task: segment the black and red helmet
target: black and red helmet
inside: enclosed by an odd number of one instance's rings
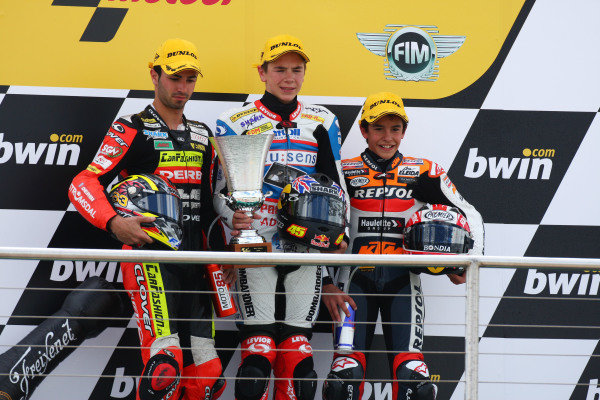
[[[182,204],[180,196],[176,188],[164,177],[153,174],[138,174],[129,176],[112,187],[109,196],[112,204],[118,214],[123,217],[144,216],[157,218],[151,223],[142,225],[142,229],[154,240],[154,244],[159,247],[176,250],[180,247],[183,235],[182,222]]]
[[[346,226],[346,220],[347,206],[343,189],[325,174],[317,173],[308,175],[303,175],[295,179],[292,183],[285,186],[280,196],[277,206],[277,225],[280,238],[319,250],[337,250],[343,240]]]

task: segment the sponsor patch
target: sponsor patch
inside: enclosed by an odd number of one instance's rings
[[[99,153],[108,157],[113,158],[117,157],[123,153],[123,149],[117,146],[113,146],[109,144],[104,144],[101,148]]]
[[[168,140],[155,140],[154,143],[154,149],[161,150],[173,150],[174,147],[173,146],[172,141]]]
[[[364,177],[356,177],[350,180],[349,184],[353,187],[358,187],[363,186],[369,183],[370,182],[369,178],[362,176]]]
[[[198,142],[204,145],[208,145],[208,137],[198,133],[192,132],[191,131],[190,136],[191,140],[197,142]]]
[[[268,152],[266,164],[268,165],[272,164],[277,163],[285,165],[304,166],[315,166],[317,157],[316,151],[292,151],[278,150],[274,151],[272,150]]]
[[[125,133],[125,129],[123,125],[122,124],[118,122],[114,122],[111,127],[112,127],[113,130],[119,133]]]
[[[357,189],[354,194],[354,197],[358,199],[386,198],[391,199],[412,199],[412,189],[407,189],[403,187],[386,186],[386,187],[369,188]]]
[[[349,177],[360,175],[367,175],[368,173],[368,169],[364,168],[360,168],[362,169],[344,169],[343,172],[344,176]]]
[[[142,133],[150,138],[157,139],[166,139],[168,138],[168,134],[167,132],[159,131],[147,130],[143,130],[143,132]]]
[[[356,367],[359,365],[357,361],[352,358],[348,357],[338,357],[332,365],[331,367],[331,371],[333,372],[337,372],[342,370]]]
[[[420,172],[420,167],[412,166],[407,166],[403,165],[398,168],[398,172],[397,172],[399,176],[414,177],[415,177],[419,176]]]
[[[244,128],[248,127],[265,118],[263,114],[255,114],[257,115],[252,115],[252,116],[245,120],[240,123],[241,127]]]
[[[329,248],[330,246],[330,241],[329,237],[323,234],[319,235],[314,235],[313,239],[311,239],[311,244],[318,247],[325,248]]]
[[[315,115],[307,114],[301,114],[301,118],[306,119],[312,120],[320,123],[324,123],[325,119],[321,117]]]
[[[92,165],[87,165],[89,166],[85,169],[95,174],[100,174],[101,172],[101,170],[96,167]]]
[[[269,122],[252,129],[247,131],[245,135],[255,135],[260,134],[273,129],[271,122]]]
[[[409,159],[405,158],[402,163],[405,164],[420,165],[424,164],[424,160],[422,159],[416,158],[418,159]]]
[[[103,169],[107,169],[112,165],[112,161],[108,160],[107,158],[100,154],[99,154],[94,158],[93,163],[94,163],[101,166]]]
[[[342,168],[346,169],[347,168],[356,168],[363,167],[363,165],[364,165],[362,161],[352,161],[346,162],[342,161]]]
[[[143,123],[144,127],[151,128],[161,128],[162,125],[160,123],[156,122],[157,123]]]
[[[205,136],[209,136],[208,130],[201,126],[191,124],[187,125],[189,126],[191,132]]]
[[[357,231],[360,233],[371,233],[375,232],[390,233],[402,234],[404,226],[404,222],[403,218],[398,218],[386,217],[382,218],[378,217],[359,217]]]
[[[231,116],[230,117],[231,122],[234,122],[243,117],[251,114],[256,113],[259,111],[256,107],[249,109],[235,114]]]
[[[454,217],[452,213],[442,210],[431,210],[433,211],[428,211],[424,214],[424,218],[426,218],[432,220],[436,220],[453,221]]]
[[[166,151],[160,153],[160,160],[159,165],[165,167],[201,167],[203,163],[203,154],[199,152],[189,151]]]

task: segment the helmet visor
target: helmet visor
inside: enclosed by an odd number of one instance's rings
[[[160,193],[145,191],[143,195],[132,199],[132,200],[136,206],[145,211],[153,213],[176,222],[180,221],[181,216],[180,203],[177,197],[166,193]]]
[[[291,199],[286,203],[288,208],[288,214],[298,218],[320,222],[326,222],[330,224],[341,226],[345,226],[345,215],[344,204],[342,200],[331,196],[311,193],[311,196],[301,195],[294,199]]]
[[[442,222],[432,221],[434,222],[420,223],[413,226],[405,233],[404,240],[404,247],[409,250],[456,254],[467,253],[472,246],[472,240],[468,232],[464,229],[458,226]]]

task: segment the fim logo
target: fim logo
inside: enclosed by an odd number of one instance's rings
[[[439,59],[451,55],[461,47],[467,36],[440,35],[437,26],[414,26],[387,24],[384,29],[385,33],[357,33],[358,40],[370,51],[376,55],[386,57],[384,64],[384,74],[388,80],[416,81],[434,81],[438,80],[439,64]]]
[[[478,178],[484,175],[487,169],[489,172],[489,177],[493,179],[511,179],[517,171],[517,179],[528,179],[533,180],[538,179],[549,180],[553,164],[552,159],[555,154],[555,149],[533,149],[526,148],[522,150],[523,158],[491,157],[486,157],[478,155],[478,148],[470,148],[465,171],[465,177],[470,178]]]

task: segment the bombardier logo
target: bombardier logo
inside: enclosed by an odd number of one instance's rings
[[[42,163],[46,165],[77,165],[79,155],[81,150],[80,145],[73,143],[37,143],[11,142],[4,139],[4,133],[0,133],[0,164],[6,163],[13,159],[16,164],[28,164],[32,165]],[[51,135],[49,140],[54,141],[60,140],[58,135]]]
[[[554,149],[533,149],[525,148],[522,152],[524,158],[514,157],[515,158],[501,157],[487,157],[478,155],[478,148],[470,148],[465,171],[465,177],[470,178],[480,178],[489,170],[489,177],[493,179],[513,179],[516,172],[516,179],[528,179],[533,180],[538,179],[549,180],[553,165],[552,157],[556,154]]]

